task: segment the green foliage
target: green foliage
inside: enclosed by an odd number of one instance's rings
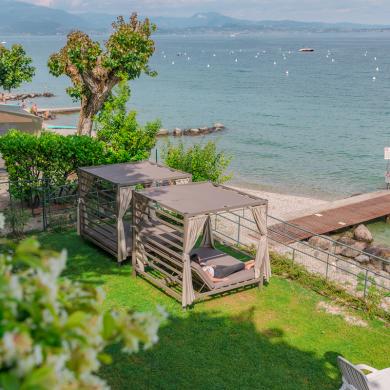
[[[69,77],[73,85],[67,89],[68,94],[75,100],[81,100],[81,112],[79,124],[79,134],[92,132],[92,119],[101,108],[103,104],[110,94],[113,87],[121,81],[126,80],[132,80],[139,77],[143,73],[153,76],[157,74],[149,69],[148,62],[155,49],[151,35],[155,30],[155,26],[147,19],[141,22],[134,12],[127,23],[123,17],[118,17],[116,22],[112,26],[114,30],[102,48],[98,41],[93,41],[88,35],[80,31],[73,31],[68,35],[66,45],[57,53],[51,55],[48,62],[50,73],[57,77],[64,75]]]
[[[163,159],[166,165],[172,168],[193,174],[193,181],[210,181],[216,183],[223,183],[231,179],[232,175],[226,175],[225,173],[230,163],[231,159],[222,152],[218,152],[215,142],[210,141],[204,145],[196,144],[186,150],[182,141],[177,145],[170,144],[169,142],[163,152]]]
[[[66,247],[69,253],[66,274],[71,279],[103,287],[107,294],[105,301],[105,308],[133,308],[144,311],[152,311],[156,304],[163,305],[169,312],[169,324],[160,328],[158,345],[144,352],[129,356],[122,355],[119,346],[112,346],[107,350],[113,358],[113,364],[102,368],[99,372],[114,389],[188,389],[243,389],[328,390],[340,388],[341,379],[336,360],[338,354],[357,364],[363,362],[379,369],[389,367],[389,328],[383,321],[366,319],[367,327],[353,326],[341,317],[329,314],[318,308],[318,303],[327,299],[288,277],[273,275],[269,284],[260,289],[254,288],[228,294],[198,304],[191,310],[183,311],[180,304],[141,278],[131,278],[131,265],[118,267],[108,254],[100,250],[96,246],[86,244],[74,231],[60,234],[46,233],[40,234],[39,239],[45,247],[59,249]],[[348,312],[362,318],[362,313],[349,308]],[[216,351],[223,351],[217,358]]]
[[[31,81],[35,73],[35,68],[31,65],[32,59],[26,55],[24,48],[21,45],[15,44],[9,49],[0,44],[0,87],[7,91],[19,87],[22,83]]]
[[[20,237],[23,235],[25,226],[29,220],[31,216],[29,212],[21,207],[16,207],[11,204],[11,206],[5,210],[5,223],[15,237]]]
[[[12,130],[0,138],[0,152],[5,162],[11,184],[10,188],[12,195],[22,200],[30,199],[36,195],[33,191],[42,186],[42,179],[49,182],[54,186],[62,186],[75,173],[78,167],[100,164],[112,158],[105,153],[103,142],[86,136],[62,136],[54,133],[44,132],[39,136],[14,130]]]
[[[110,363],[112,359],[105,351],[108,345],[121,343],[123,352],[130,353],[137,352],[141,347],[148,348],[158,340],[157,333],[160,323],[165,317],[165,313],[161,311],[157,314],[134,312],[128,309],[107,311],[103,309],[104,295],[102,290],[89,284],[80,284],[60,276],[64,269],[67,258],[65,250],[60,254],[50,251],[42,250],[35,239],[27,239],[15,245],[5,242],[0,247],[0,388],[5,390],[18,389],[34,389],[39,390],[64,389],[104,390],[108,388],[106,383],[95,374],[101,365]]]
[[[373,288],[368,291],[368,295],[366,299],[355,296],[350,294],[342,287],[336,283],[326,279],[320,275],[311,273],[303,266],[292,262],[292,260],[276,253],[271,253],[271,262],[273,274],[280,275],[295,281],[305,287],[313,290],[317,293],[327,297],[342,304],[362,311],[371,317],[379,317],[390,322],[390,313],[381,308],[380,303],[380,299],[378,299],[378,288]]]
[[[143,127],[139,126],[136,119],[136,111],[127,112],[126,104],[130,96],[130,89],[127,82],[123,81],[118,86],[116,93],[111,95],[104,104],[103,108],[96,117],[96,122],[97,138],[104,142],[106,149],[111,153],[114,160],[120,162],[144,160],[150,158],[150,152],[156,142],[156,135],[160,126],[160,121],[148,123]]]

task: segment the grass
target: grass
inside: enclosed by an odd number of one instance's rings
[[[113,364],[102,369],[101,374],[108,382],[112,389],[134,388],[139,389],[284,389],[338,389],[341,382],[335,359],[340,354],[355,363],[365,363],[381,369],[390,366],[390,334],[384,323],[377,320],[368,320],[368,327],[364,328],[350,325],[340,317],[327,314],[317,308],[318,302],[326,299],[296,282],[276,276],[272,278],[270,284],[260,290],[256,288],[197,304],[192,310],[183,311],[178,303],[141,278],[132,279],[130,264],[119,266],[103,252],[82,240],[73,232],[42,234],[38,237],[44,246],[56,249],[68,248],[69,259],[66,275],[74,280],[103,286],[107,294],[106,307],[129,307],[138,310],[151,311],[158,304],[164,306],[170,315],[168,322],[160,329],[160,341],[152,349],[130,356],[122,354],[118,345],[108,349],[114,358]]]

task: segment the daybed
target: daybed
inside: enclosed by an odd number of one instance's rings
[[[131,253],[132,247],[131,218],[131,203],[133,191],[137,186],[141,188],[166,185],[183,184],[191,182],[191,175],[186,173],[147,161],[78,168],[79,184],[78,221],[78,234],[99,246],[117,258],[118,263],[124,261]]]
[[[133,192],[133,249],[132,258],[134,275],[141,275],[181,302],[183,307],[190,305],[195,301],[203,299],[209,296],[253,285],[262,285],[264,280],[268,281],[271,275],[268,247],[267,230],[267,201],[235,190],[230,188],[206,182],[202,183],[192,183],[182,186],[172,186],[146,189]],[[229,247],[235,252],[249,254],[248,248],[235,240],[227,240],[213,228],[214,217],[231,213],[234,217],[242,209],[249,209],[253,217],[254,225],[257,229],[256,251],[254,268],[250,270],[242,270],[232,275],[224,282],[213,282],[198,264],[190,260],[191,254],[197,253],[203,262],[212,265],[229,265],[241,261],[224,252]]]

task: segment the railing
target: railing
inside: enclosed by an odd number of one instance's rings
[[[360,294],[367,297],[370,286],[374,286],[381,289],[387,296],[390,292],[390,274],[385,271],[381,272],[368,266],[364,266],[351,259],[335,254],[335,248],[346,248],[354,252],[357,256],[361,254],[368,256],[371,262],[375,261],[378,265],[390,267],[390,261],[355,248],[349,245],[336,241],[329,237],[321,236],[313,233],[308,230],[269,215],[268,220],[269,241],[275,251],[287,255],[291,260],[305,266],[309,271],[320,274],[326,278],[342,284],[354,293]],[[227,236],[223,231],[230,222],[236,224],[235,239],[237,244],[255,243],[258,235],[256,224],[249,213],[234,214],[234,220],[222,212],[215,217],[214,224],[215,231],[222,236]],[[312,245],[307,241],[297,241],[296,237],[302,236],[302,232],[312,236],[317,236],[329,242],[329,249],[325,250]]]
[[[390,291],[390,273],[374,269],[371,263],[375,262],[377,266],[390,270],[390,261],[339,242],[329,237],[321,236],[303,228],[269,215],[268,220],[269,241],[275,251],[282,253],[290,257],[292,262],[296,262],[305,266],[309,271],[323,275],[327,279],[336,281],[366,297],[371,286],[378,287],[388,295]],[[6,212],[22,210],[31,216],[23,231],[43,231],[55,227],[57,223],[68,226],[74,226],[76,221],[77,195],[77,183],[73,182],[58,186],[52,185],[48,180],[42,180],[38,182],[31,183],[30,193],[22,200],[15,195],[15,186],[11,192],[8,181],[0,182],[0,212]],[[241,211],[241,212],[218,213],[214,218],[214,229],[220,236],[237,244],[246,246],[256,243],[258,235],[257,227],[250,212]],[[336,248],[348,248],[355,253],[365,255],[369,257],[371,265],[364,266],[351,259],[336,254]],[[317,236],[329,242],[329,249],[325,250],[310,244],[310,242],[297,240],[303,234],[313,236]],[[233,226],[234,231],[225,231],[229,224]]]
[[[71,226],[75,224],[76,220],[77,190],[77,182],[68,182],[62,185],[52,184],[50,180],[42,179],[32,181],[25,181],[22,183],[11,183],[7,181],[0,182],[0,212],[4,213],[8,219],[12,219],[15,224],[23,225],[24,232],[35,231],[44,231],[48,229],[63,226]]]

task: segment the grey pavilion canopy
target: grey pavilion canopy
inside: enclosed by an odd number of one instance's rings
[[[147,184],[155,182],[184,179],[191,178],[190,174],[148,161],[140,161],[136,162],[122,163],[115,164],[85,167],[79,168],[79,172],[84,172],[95,177],[105,180],[120,186],[134,186],[140,184]]]
[[[267,205],[267,200],[255,197],[228,187],[213,184],[209,182],[198,182],[188,184],[184,186],[178,186],[166,188],[162,187],[156,187],[138,191],[141,194],[151,200],[157,202],[166,207],[183,215],[193,216],[237,209],[262,205]]]
[[[131,204],[134,190],[138,184],[146,187],[179,184],[184,184],[192,180],[192,175],[148,161],[125,163],[78,168],[79,188],[78,215],[78,234],[98,245],[116,257],[118,262],[125,260],[132,252],[132,243]]]
[[[251,284],[257,283],[262,284],[264,278],[267,282],[271,275],[271,270],[268,246],[267,225],[267,213],[268,201],[230,188],[208,182],[200,182],[179,186],[170,186],[144,189],[134,192],[133,211],[133,219],[135,227],[133,231],[133,274],[140,273],[164,289],[173,296],[177,297],[177,292],[167,286],[163,286],[152,274],[148,275],[145,269],[145,264],[160,271],[167,269],[173,270],[172,263],[179,267],[175,280],[181,286],[181,300],[183,308],[190,305],[202,294],[194,290],[193,273],[190,257],[199,237],[203,236],[201,246],[205,248],[214,248],[214,242],[211,216],[219,213],[230,212],[242,209],[250,209],[259,233],[253,276],[248,280],[237,282],[233,281],[231,285],[215,289],[204,294],[213,294]],[[166,224],[182,233],[175,236],[182,241],[179,244],[161,236],[151,240],[148,225],[144,219],[149,217],[149,222],[157,219],[161,223]],[[177,215],[165,214],[164,209],[169,210]],[[165,218],[158,218],[159,213],[164,214]],[[168,223],[167,218],[176,221]],[[174,248],[180,250],[176,254]]]

